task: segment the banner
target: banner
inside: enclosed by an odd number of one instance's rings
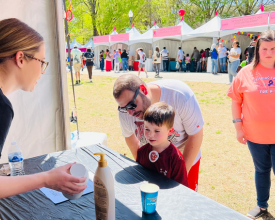
[[[269,24],[271,25],[275,25],[275,12],[271,12],[270,15],[270,19]]]
[[[120,34],[110,35],[110,42],[118,42],[125,41],[129,41],[129,33],[123,33],[125,34]]]
[[[260,14],[253,15],[238,17],[234,18],[226,19],[221,20],[221,30],[227,30],[244,28],[249,27],[254,27],[259,26],[268,25],[268,21],[269,13],[264,13]]]
[[[109,35],[104,35],[106,36],[97,36],[93,38],[95,44],[96,43],[104,43],[109,42]]]
[[[164,37],[172,36],[181,35],[181,26],[175,26],[171,27],[157,29],[154,29],[153,32],[153,38]]]

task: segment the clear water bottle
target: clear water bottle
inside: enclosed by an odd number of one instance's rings
[[[10,168],[11,170],[11,176],[15,176],[24,175],[25,173],[24,174],[23,160],[23,156],[21,151],[16,142],[12,142],[10,147],[8,156]]]

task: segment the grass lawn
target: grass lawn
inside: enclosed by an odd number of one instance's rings
[[[202,156],[200,168],[199,185],[199,193],[204,195],[241,213],[245,214],[256,205],[256,194],[254,182],[254,169],[252,160],[247,146],[238,143],[235,137],[235,130],[232,122],[231,109],[231,100],[226,95],[228,86],[224,84],[199,82],[186,82],[195,93],[200,105],[205,122],[204,129],[204,138],[202,146]],[[79,126],[80,132],[90,131],[97,132],[102,132],[107,134],[107,145],[114,150],[133,159],[129,150],[121,133],[118,116],[117,105],[112,95],[112,90],[114,82],[116,78],[101,76],[93,76],[94,83],[89,83],[87,75],[82,75],[82,85],[75,87]],[[272,180],[271,195],[269,201],[270,206],[269,211],[275,215],[275,198],[274,187],[275,179],[272,172]],[[73,97],[70,74],[68,74],[70,109],[73,109]],[[75,124],[71,124],[71,131],[77,130]],[[144,79],[146,83],[156,79]],[[263,218],[266,219],[275,219],[273,218]]]

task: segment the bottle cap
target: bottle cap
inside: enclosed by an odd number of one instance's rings
[[[98,162],[98,166],[101,167],[106,167],[107,165],[107,160],[104,159],[106,158],[104,158],[106,154],[104,153],[100,153],[102,152],[98,153],[94,153],[94,155],[99,155],[100,156],[100,160]]]

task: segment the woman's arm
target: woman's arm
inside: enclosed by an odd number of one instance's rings
[[[0,199],[2,198],[9,197],[30,191],[44,187],[50,188],[55,190],[69,194],[74,194],[78,193],[82,191],[86,188],[86,185],[82,186],[77,185],[74,183],[81,183],[85,181],[86,177],[78,178],[74,177],[69,174],[69,170],[73,164],[67,164],[67,165],[53,169],[49,171],[31,175],[20,176],[8,177],[4,176],[0,176],[0,185],[1,183],[0,192]]]
[[[240,119],[242,114],[242,110],[241,105],[242,107],[242,101],[240,101],[232,100],[232,113],[233,119]],[[245,144],[247,140],[242,128],[242,122],[238,122],[234,123],[234,127],[235,125],[237,139],[240,143]]]

